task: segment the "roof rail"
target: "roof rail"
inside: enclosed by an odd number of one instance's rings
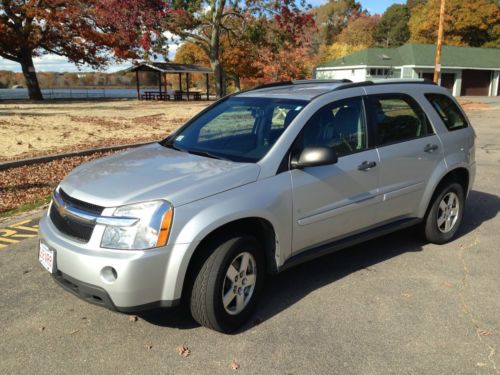
[[[304,84],[333,83],[352,83],[352,81],[348,79],[314,79],[310,80],[292,80],[293,84]]]
[[[265,84],[260,85],[253,88],[254,89],[246,90],[244,91],[249,91],[267,88],[271,88],[275,87],[295,85],[310,84],[333,83],[339,84],[340,83],[352,83],[352,81],[348,79],[326,79],[324,80],[292,80],[276,82]]]
[[[422,79],[386,79],[382,80],[370,81],[357,82],[349,84],[338,86],[331,91],[336,91],[351,88],[358,87],[362,87],[375,85],[380,86],[378,85],[401,84],[420,84],[437,85],[434,82]]]
[[[283,81],[270,83],[266,84],[262,84],[255,87],[251,89],[244,91],[250,91],[260,89],[276,87],[282,86],[286,86],[293,85],[293,81],[289,80],[290,81]]]

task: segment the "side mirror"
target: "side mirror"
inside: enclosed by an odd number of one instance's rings
[[[298,157],[291,160],[291,167],[294,169],[301,169],[307,167],[312,167],[317,166],[328,165],[337,163],[338,159],[337,155],[333,149],[326,147],[305,147],[302,151]]]

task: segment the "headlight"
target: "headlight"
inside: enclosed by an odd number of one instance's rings
[[[131,226],[109,225],[106,226],[101,242],[101,247],[105,248],[142,250],[166,245],[168,239],[173,217],[173,207],[165,201],[153,201],[123,206],[116,208],[112,214],[113,217],[117,217],[138,218],[138,222]]]

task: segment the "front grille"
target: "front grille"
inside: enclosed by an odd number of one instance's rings
[[[95,224],[89,224],[81,223],[69,217],[65,217],[61,216],[57,209],[52,204],[49,215],[52,222],[59,231],[69,236],[84,242],[88,242],[92,234]],[[64,202],[78,209],[97,214],[101,214],[104,208],[99,206],[90,204],[76,199],[69,196],[59,188],[59,194]]]
[[[59,189],[59,194],[63,201],[67,203],[76,208],[89,212],[100,215],[102,212],[104,208],[100,206],[85,202],[82,201],[71,197],[61,189]]]

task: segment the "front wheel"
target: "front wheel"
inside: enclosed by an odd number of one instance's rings
[[[423,230],[425,239],[431,243],[442,244],[451,241],[455,236],[460,226],[463,217],[465,205],[464,190],[460,184],[456,183],[450,183],[442,188],[433,201],[428,211],[423,224]]]
[[[228,333],[235,330],[247,321],[254,310],[263,282],[265,265],[260,246],[257,240],[253,236],[242,235],[223,240],[211,250],[211,254],[202,265],[195,279],[192,290],[190,302],[191,313],[194,319],[203,326],[222,332]]]

